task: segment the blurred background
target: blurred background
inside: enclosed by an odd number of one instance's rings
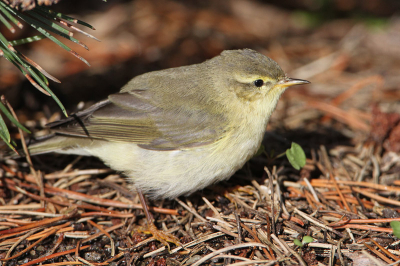
[[[96,41],[78,33],[73,35],[89,47],[89,51],[65,39],[58,38],[91,63],[91,68],[49,40],[43,40],[15,48],[33,60],[52,75],[60,80],[60,84],[50,81],[50,87],[59,98],[70,114],[117,91],[134,76],[150,71],[198,63],[217,55],[225,49],[252,48],[274,59],[290,77],[311,80],[310,85],[290,89],[283,96],[269,126],[281,135],[285,132],[284,138],[299,138],[298,142],[311,146],[345,144],[352,140],[370,136],[374,118],[373,105],[386,112],[400,112],[399,98],[400,70],[400,19],[399,14],[400,0],[286,0],[282,1],[240,0],[215,1],[211,0],[186,1],[160,0],[107,1],[92,0],[88,1],[61,1],[50,9],[81,19],[94,26],[97,30],[84,29],[102,41]],[[49,97],[36,90],[12,64],[0,58],[0,94],[5,95],[15,109],[21,121],[34,131],[40,130],[47,122],[63,117],[56,103]],[[2,24],[0,30],[9,41],[36,35],[34,30],[27,26],[12,35]]]
[[[337,265],[345,244],[348,253],[355,265],[371,265],[359,251],[369,238],[378,241],[385,249],[389,247],[400,255],[397,243],[389,232],[389,223],[355,224],[352,230],[358,241],[343,238],[341,234],[331,234],[309,222],[303,225],[278,221],[285,208],[270,209],[272,202],[261,194],[268,194],[272,184],[264,169],[268,168],[273,174],[277,184],[276,202],[286,204],[292,216],[294,207],[320,219],[320,224],[326,224],[340,230],[348,225],[349,217],[388,218],[399,217],[400,153],[400,0],[222,0],[134,0],[128,1],[108,0],[63,0],[49,8],[92,24],[96,30],[79,27],[98,38],[100,42],[76,32],[74,36],[89,47],[89,51],[63,38],[58,38],[90,63],[90,67],[48,39],[14,47],[62,82],[50,82],[50,87],[65,106],[70,115],[116,92],[133,77],[146,72],[202,62],[219,54],[226,49],[252,48],[274,59],[290,77],[309,80],[311,84],[290,88],[283,95],[268,125],[264,146],[265,154],[252,159],[233,178],[196,193],[183,201],[197,208],[199,214],[205,217],[214,215],[201,198],[206,195],[225,216],[237,211],[242,218],[257,218],[247,209],[263,206],[277,222],[277,232],[290,241],[305,234],[316,235],[320,243],[327,242],[334,245],[329,248],[303,248],[308,255],[315,251],[317,255],[303,256],[309,265],[333,265],[332,254],[338,246]],[[70,196],[77,192],[95,197],[86,202],[97,204],[109,198],[125,202],[139,202],[125,188],[130,187],[126,179],[108,171],[102,162],[93,158],[49,154],[33,157],[35,168],[45,174],[44,181],[33,180],[42,186],[46,182],[48,188],[65,188],[64,193],[46,194],[64,205],[46,203],[46,212],[66,215],[70,210],[64,212],[63,206],[80,206],[79,213],[86,209],[79,199]],[[63,117],[61,109],[53,100],[32,86],[13,64],[0,57],[0,95],[4,95],[14,108],[21,122],[37,136],[46,135],[45,124]],[[0,163],[1,182],[12,179],[13,184],[0,187],[0,205],[26,204],[36,202],[12,186],[25,182],[19,173],[28,173],[30,169],[24,159]],[[116,237],[116,246],[126,248],[119,261],[142,258],[147,250],[156,250],[154,242],[139,250],[130,248],[143,239],[136,233],[129,242],[121,229],[113,232]],[[301,145],[307,154],[307,164],[299,171],[295,170],[284,157],[277,156],[289,148],[292,141]],[[178,226],[186,229],[182,243],[190,241],[186,236],[204,235],[218,229],[209,226],[214,220],[207,221],[207,226],[192,226],[197,220],[187,211]],[[143,213],[137,210],[132,220],[105,216],[103,225],[124,223],[127,232],[135,226],[144,224]],[[0,22],[0,31],[9,41],[38,35],[29,25],[12,33]],[[155,219],[165,228],[177,227],[178,218],[156,214]],[[210,250],[231,247],[237,242],[212,239],[206,246]],[[102,250],[102,258],[109,258],[108,241],[98,238],[94,251]],[[75,230],[86,230],[90,235],[94,226],[86,224],[86,218],[73,223]],[[151,205],[183,210],[176,201],[163,201]],[[55,251],[63,234],[46,243],[43,250]],[[64,237],[64,250],[81,245],[76,238]],[[19,224],[14,215],[11,222],[3,222],[1,227],[25,225],[25,215]],[[2,236],[6,243],[0,253],[1,259],[14,242]],[[159,259],[152,254],[145,265],[179,265],[185,255],[181,255],[179,264],[149,264]],[[356,184],[353,188],[341,186],[342,193],[335,180]],[[263,210],[261,223],[269,226],[270,220]],[[104,170],[92,175],[79,171],[83,169]],[[11,126],[11,138],[19,139],[16,127]],[[199,242],[191,256],[202,250],[205,244]],[[0,160],[7,148],[0,140]],[[264,187],[263,191],[251,186],[255,182]],[[248,254],[253,258],[256,250],[248,248]],[[127,208],[117,206],[113,209],[126,212]],[[23,252],[25,239],[17,248]],[[310,187],[304,184],[305,177],[311,181]],[[317,188],[318,198],[311,189],[311,185]],[[23,265],[18,257],[13,265]],[[237,228],[236,221],[227,229]],[[44,255],[35,247],[35,254]],[[33,191],[32,185],[22,187]],[[232,254],[244,256],[245,251]],[[322,204],[312,198],[323,199]],[[50,2],[54,0],[37,0],[41,2]],[[339,200],[343,193],[347,199]]]

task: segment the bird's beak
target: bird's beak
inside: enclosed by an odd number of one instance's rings
[[[277,83],[276,86],[282,88],[282,89],[285,88],[292,86],[297,85],[307,84],[310,83],[309,81],[305,80],[289,78],[285,78]]]

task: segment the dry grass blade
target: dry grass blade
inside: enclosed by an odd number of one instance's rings
[[[244,248],[249,247],[262,247],[267,248],[268,246],[258,243],[242,243],[244,244],[233,245],[233,246],[218,250],[211,253],[199,260],[195,263],[191,265],[194,266],[198,266],[205,262],[221,253],[226,252],[232,250]]]

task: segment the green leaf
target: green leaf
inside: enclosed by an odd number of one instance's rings
[[[68,39],[72,40],[70,36],[63,34],[60,32],[58,32],[47,25],[31,18],[31,17],[27,16],[20,12],[18,12],[5,4],[1,1],[0,0],[0,5],[1,5],[14,15],[17,16],[28,23],[32,27],[44,35],[58,45],[79,59],[89,66],[91,65],[83,58],[67,46],[53,36],[47,31],[44,29],[50,29],[54,32]],[[82,45],[81,43],[78,44]]]
[[[0,138],[8,145],[10,149],[15,150],[13,151],[17,152],[14,146],[15,146],[15,142],[11,140],[11,138],[7,127],[1,115],[0,116]]]
[[[65,20],[70,22],[82,25],[94,30],[96,29],[91,25],[85,22],[71,17],[63,14],[62,13],[58,13],[54,11],[47,8],[41,6],[37,6],[36,9],[40,9],[40,10],[45,12],[49,14]]]
[[[265,152],[265,148],[264,145],[261,144],[258,150],[254,156],[253,157],[259,156],[260,155]]]
[[[314,239],[310,236],[304,236],[302,240],[303,243],[310,243],[314,241]]]
[[[12,144],[8,142],[4,136],[3,137],[3,132],[0,133],[0,137],[8,146],[8,147],[18,153],[15,148],[16,147],[12,146]]]
[[[4,15],[17,26],[22,29],[23,27],[21,23],[11,14],[4,8],[5,7],[0,5],[0,11],[3,12]]]
[[[8,129],[0,113],[0,133],[3,139],[5,139],[5,141],[9,143],[11,139],[10,136]]]
[[[66,110],[61,102],[58,98],[50,89],[45,83],[47,80],[45,81],[41,80],[39,76],[33,71],[31,67],[27,68],[27,69],[32,76],[38,81],[42,88],[43,88],[50,94],[53,99],[58,105],[66,117],[68,117]]]
[[[274,158],[275,152],[275,151],[273,148],[270,152],[270,153],[269,157],[272,158]],[[279,155],[278,154],[277,158],[281,157]]]
[[[29,11],[21,12],[17,8],[13,8],[8,4],[0,0],[0,24],[4,25],[13,32],[16,31],[11,23],[22,29],[23,26],[18,19],[22,20],[41,33],[41,35],[31,37],[19,40],[9,41],[0,33],[0,57],[3,57],[16,66],[29,81],[32,85],[45,94],[50,96],[54,99],[61,109],[63,113],[67,116],[66,110],[54,93],[50,90],[47,78],[59,83],[59,81],[48,73],[33,61],[16,50],[14,46],[43,39],[48,38],[67,51],[71,54],[78,58],[88,65],[90,64],[77,53],[57,39],[53,34],[54,33],[80,45],[86,49],[88,49],[85,44],[72,37],[74,31],[85,35],[91,38],[98,40],[98,39],[71,24],[76,23],[94,29],[94,27],[84,22],[62,14],[54,12],[46,8],[38,6]],[[0,139],[4,140],[8,146],[15,151],[15,144],[11,139],[10,135],[2,116],[0,114]],[[27,132],[31,133],[16,120],[5,105],[0,102],[0,111],[18,127]]]
[[[64,107],[61,102],[57,97],[46,84],[47,80],[47,79],[41,79],[39,75],[33,70],[37,70],[37,68],[33,66],[29,63],[25,61],[24,61],[18,56],[13,47],[9,45],[8,41],[4,38],[4,36],[0,34],[0,48],[1,48],[4,54],[4,57],[18,67],[23,74],[29,79],[27,74],[22,68],[18,66],[18,64],[24,67],[31,75],[31,76],[41,85],[36,87],[41,91],[40,87],[47,91],[50,96],[54,99],[61,109],[65,116],[68,116]],[[29,81],[34,85],[35,85],[31,80]],[[2,48],[1,46],[2,44],[3,46]],[[1,0],[0,3],[1,5]]]
[[[293,241],[295,245],[300,246],[298,247],[303,247],[303,243],[299,240],[298,239],[294,239],[294,241]]]
[[[11,24],[0,14],[0,21],[13,33],[15,33],[15,30]]]
[[[8,42],[13,46],[21,45],[23,44],[30,43],[32,42],[41,40],[47,38],[46,36],[42,35],[38,35],[34,36],[22,39],[11,41]]]
[[[0,102],[0,110],[6,115],[9,120],[21,129],[26,132],[30,134],[31,132],[27,129],[14,118],[11,113],[7,110],[6,106],[2,105],[4,104]]]
[[[301,146],[296,143],[292,142],[291,148],[286,150],[286,155],[288,159],[291,164],[296,170],[300,170],[306,163],[306,156]]]
[[[391,223],[390,221],[390,226],[391,226],[393,230],[393,234],[398,238],[400,239],[400,221],[392,221]]]
[[[36,13],[34,8],[32,11],[27,11],[27,14],[31,15],[33,18],[37,19],[36,24],[37,22],[37,25],[48,31],[51,31],[55,33],[80,45],[86,49],[88,50],[88,47],[81,42],[75,38],[74,38],[69,34],[73,34],[70,31],[51,21]],[[32,20],[32,24],[33,22],[35,20]]]
[[[9,148],[13,150],[17,153],[18,153],[15,148],[15,146],[16,146],[14,141],[12,141],[7,127],[0,113],[0,138],[7,144]]]

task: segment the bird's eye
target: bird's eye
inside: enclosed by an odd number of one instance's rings
[[[254,83],[256,87],[260,87],[264,85],[264,81],[260,79],[256,80],[255,79]]]

